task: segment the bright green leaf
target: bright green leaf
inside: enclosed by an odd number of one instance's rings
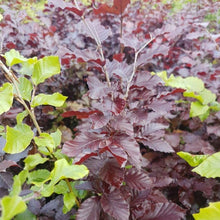
[[[22,66],[20,70],[19,69],[19,73],[22,73],[20,74],[31,76],[33,73],[34,69],[34,65],[37,61],[37,57],[32,57],[34,58],[30,58],[23,62],[22,61]]]
[[[24,77],[21,77],[17,80],[19,80],[18,87],[19,90],[21,95],[24,100],[29,101],[31,100],[31,93],[33,89],[33,87],[31,83],[28,79]]]
[[[44,169],[39,169],[34,171],[33,171],[29,173],[28,178],[28,182],[29,184],[33,184],[37,186],[41,186],[47,181],[48,181],[50,174],[50,172],[48,170]]]
[[[61,142],[61,138],[62,134],[60,130],[58,128],[57,131],[53,133],[52,133],[49,135],[53,138],[55,145],[55,146],[59,146]]]
[[[48,162],[48,158],[44,158],[38,153],[37,153],[33,155],[29,155],[29,156],[25,158],[24,163],[25,161],[25,168],[28,170],[30,170],[34,168],[39,164],[42,164],[46,162],[47,160]]]
[[[17,124],[22,124],[23,119],[27,116],[28,116],[28,111],[26,110],[22,112],[18,114],[17,114],[16,118]]]
[[[66,178],[68,178],[76,180],[80,179],[86,176],[89,172],[86,166],[82,165],[72,165],[68,164],[68,162],[64,159],[60,159],[55,162],[55,166],[51,173],[50,179],[51,177],[51,183],[52,181],[54,185],[55,184],[60,180]]]
[[[13,86],[9,83],[4,83],[2,87],[0,87],[0,115],[5,112],[6,112],[11,108],[13,101]]]
[[[1,200],[2,212],[2,220],[9,220],[13,218],[16,215],[23,212],[27,209],[27,207],[25,203],[22,199],[21,197],[17,196],[9,197],[11,196],[6,196]]]
[[[52,193],[54,193],[54,185],[50,183],[51,184],[45,184],[42,186],[41,187],[41,194],[43,197],[47,197],[51,196]]]
[[[18,196],[20,194],[22,187],[22,186],[26,180],[28,173],[26,170],[22,170],[18,175],[14,176],[13,180],[14,180],[12,189],[10,193],[10,196]]]
[[[209,106],[205,105],[203,105],[198,101],[194,102],[191,103],[190,112],[190,117],[194,117],[198,116],[203,115],[209,111]]]
[[[51,95],[41,94],[40,94],[34,97],[32,104],[32,107],[35,107],[41,105],[51,105],[57,107],[58,107],[62,106],[67,98],[68,97],[61,95],[63,94],[57,93],[55,93]]]
[[[214,111],[220,111],[220,103],[216,101],[215,101],[211,103],[210,102],[210,107],[209,108]]]
[[[199,94],[202,98],[202,104],[205,105],[209,104],[210,103],[215,101],[216,99],[216,95],[209,90],[208,89],[204,89],[204,90],[199,93]]]
[[[179,152],[176,154],[186,161],[189,165],[193,167],[197,166],[202,163],[205,159],[207,159],[208,156],[211,156],[209,155],[193,155],[187,152]]]
[[[19,153],[26,149],[30,143],[32,139],[34,134],[30,127],[28,125],[24,124],[19,124],[12,128],[8,126],[7,125],[6,138],[6,144],[4,148],[2,149],[7,153],[13,154],[15,153]]]
[[[41,147],[45,147],[49,148],[51,152],[52,152],[55,147],[54,139],[49,135],[51,134],[45,133],[40,133],[42,134],[39,137],[35,137],[34,140],[37,146]]]
[[[0,16],[0,22],[3,18],[2,14],[1,13]]]
[[[63,211],[65,215],[68,211],[72,210],[71,209],[75,204],[75,200],[76,198],[73,192],[69,192],[69,193],[64,194],[63,200],[64,202],[64,204]]]
[[[34,68],[33,72],[32,79],[35,85],[39,85],[38,84],[43,82],[48,78],[59,73],[60,73],[60,67],[59,58],[56,56],[48,56],[39,60],[34,64]]]
[[[20,55],[19,51],[14,50],[16,49],[11,49],[10,51],[6,52],[4,56],[6,60],[6,64],[9,66],[13,66],[13,65],[21,63],[27,60],[26,58],[21,55]]]
[[[194,219],[197,220],[219,220],[220,216],[220,202],[216,202],[212,203],[209,203],[209,206],[205,208],[201,208],[199,213],[193,214]]]
[[[205,160],[197,167],[192,170],[194,172],[195,172],[204,177],[211,178],[213,178],[220,177],[220,152],[219,152],[210,156]]]
[[[183,78],[184,80],[185,87],[187,90],[191,90],[196,92],[200,92],[204,90],[205,86],[204,88],[204,82],[200,79],[196,77],[194,77],[190,76],[192,77]]]

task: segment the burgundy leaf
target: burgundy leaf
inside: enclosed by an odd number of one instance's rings
[[[134,134],[133,125],[126,119],[119,115],[120,116],[116,116],[114,120],[111,120],[110,125],[111,123],[111,127],[117,131],[125,132],[126,134],[130,136],[134,136]]]
[[[130,2],[130,0],[114,0],[113,6],[111,7],[106,4],[102,4],[98,9],[94,9],[95,14],[107,13],[116,14],[114,15],[119,15],[123,13],[127,6]]]
[[[101,169],[99,174],[102,180],[108,183],[113,186],[117,187],[118,189],[121,186],[124,179],[124,170],[116,163],[115,159],[108,159],[104,165],[102,169]]]
[[[142,220],[146,220],[144,219],[153,220],[163,220],[167,219],[172,220],[181,220],[185,215],[185,211],[181,208],[175,204],[174,203],[170,203],[166,202],[168,203],[158,203],[154,204],[152,203],[150,208],[146,214],[141,218],[139,219]]]
[[[128,158],[126,157],[128,157],[126,153],[123,149],[116,145],[112,144],[108,146],[109,151],[110,151],[117,161],[120,166],[123,167],[125,166]]]
[[[154,140],[152,139],[148,141],[146,140],[141,140],[142,143],[146,146],[147,146],[152,149],[152,150],[157,151],[168,153],[172,153],[174,152],[173,148],[164,140],[162,139],[158,139]]]
[[[57,8],[66,9],[73,12],[78,15],[81,16],[83,15],[83,11],[76,9],[78,8],[73,7],[73,4],[68,2],[62,1],[64,0],[60,0],[52,1],[54,0],[49,0],[48,3],[50,5],[52,4],[53,5]]]
[[[124,152],[126,152],[128,156],[128,161],[133,165],[138,168],[140,168],[142,159],[142,156],[140,152],[139,146],[135,139],[129,136],[125,135],[116,135],[111,139],[112,145],[115,145],[124,150]]]
[[[98,99],[104,97],[108,95],[108,90],[109,90],[106,83],[100,81],[97,77],[93,76],[89,76],[87,81],[89,89],[89,94],[90,98],[94,99]]]
[[[62,152],[70,157],[74,157],[78,156],[78,158],[81,153],[84,155],[82,156],[91,155],[89,154],[94,153],[100,148],[98,147],[103,147],[105,135],[93,133],[91,132],[84,132],[86,133],[81,133],[78,135],[77,135],[75,139],[71,141],[67,141],[64,145],[62,151]]]
[[[6,172],[6,169],[12,166],[18,166],[18,164],[16,162],[8,160],[2,160],[4,161],[0,162],[0,172]]]
[[[95,113],[90,115],[89,118],[91,120],[92,124],[92,128],[94,129],[98,129],[103,127],[106,126],[110,119],[110,116],[109,115],[105,115],[101,112],[96,110],[96,112]]]
[[[101,24],[99,20],[94,20],[92,21],[88,19],[84,19],[86,20],[82,21],[76,25],[77,30],[78,28],[79,33],[87,35],[92,38],[96,39],[101,42],[105,41],[108,37],[112,35],[112,33],[111,29],[107,29],[102,25]]]
[[[142,190],[151,189],[153,186],[151,178],[145,172],[141,170],[138,170],[134,168],[132,168],[127,171],[125,175],[125,181],[128,186],[132,189],[138,190]]]
[[[100,201],[103,209],[106,213],[118,220],[128,220],[129,218],[130,213],[129,212],[129,206],[122,196],[119,190],[114,190],[116,191],[111,192],[108,194],[103,194]]]
[[[99,113],[99,112],[98,110],[94,110],[94,111],[85,112],[75,111],[68,111],[61,114],[61,116],[65,118],[65,117],[69,117],[76,116],[78,120],[79,119],[83,119],[87,118],[91,115],[96,114],[94,113]]]
[[[101,209],[99,199],[97,196],[94,196],[87,199],[83,202],[78,210],[76,217],[76,220],[89,220],[87,219],[95,220],[99,220],[100,218],[100,213]]]

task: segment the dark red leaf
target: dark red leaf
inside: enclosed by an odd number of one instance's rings
[[[77,135],[75,139],[71,141],[67,141],[64,145],[62,151],[62,152],[70,157],[77,157],[79,161],[80,159],[80,158],[84,157],[88,154],[89,155],[92,153],[96,153],[99,148],[105,146],[104,139],[105,141],[105,135],[93,133],[91,132],[84,132],[86,133],[81,133],[78,135]]]
[[[0,172],[6,172],[6,169],[12,166],[18,166],[18,164],[16,162],[8,160],[2,160],[4,161],[0,162]]]
[[[66,9],[73,12],[74,13],[80,16],[84,15],[83,14],[83,11],[81,10],[76,9],[78,8],[73,7],[73,4],[69,2],[65,2],[64,0],[58,0],[54,1],[52,0],[48,0],[48,4],[51,5],[52,5],[57,8]]]
[[[101,112],[96,110],[96,112],[95,113],[90,115],[89,118],[91,120],[92,124],[92,128],[94,129],[98,129],[103,127],[106,126],[110,119],[110,116],[109,115],[105,115]]]
[[[87,81],[89,88],[89,94],[90,98],[94,99],[98,99],[104,97],[108,95],[108,91],[109,91],[107,84],[105,82],[101,82],[97,77],[93,76],[89,76]]]
[[[167,202],[168,203],[155,203],[157,204],[152,203],[150,208],[146,214],[142,217],[141,216],[140,220],[163,220],[167,219],[172,220],[181,220],[185,215],[185,211],[177,205],[176,204]]]
[[[128,158],[126,157],[128,157],[125,151],[121,148],[116,145],[112,144],[108,146],[109,151],[110,151],[117,161],[121,167],[124,167],[126,164]]]
[[[76,26],[76,27],[81,34],[84,34],[88,36],[101,42],[105,41],[109,36],[112,36],[112,32],[111,29],[107,28],[109,29],[106,28],[102,25],[101,24],[99,20],[94,20],[92,21],[88,19],[84,19],[86,20],[79,22]],[[85,24],[86,21],[86,26]]]
[[[133,165],[138,168],[142,167],[141,166],[142,156],[140,152],[139,146],[135,139],[129,136],[125,135],[116,135],[109,141],[111,141],[111,145],[116,146],[122,149],[128,156],[128,161]]]
[[[78,120],[79,119],[83,119],[87,118],[91,115],[96,113],[100,113],[99,112],[98,110],[94,110],[94,111],[85,112],[75,111],[68,111],[61,114],[62,117],[69,117],[76,116]]]
[[[125,175],[125,181],[128,186],[132,189],[139,190],[144,190],[153,188],[152,180],[151,179],[144,171],[135,169],[136,168],[132,168],[128,170]]]
[[[113,55],[113,59],[117,60],[118,62],[122,62],[125,56],[125,54],[123,53],[118,53],[120,54],[115,54]]]
[[[76,217],[76,220],[90,220],[88,219],[95,220],[100,220],[100,213],[101,209],[99,199],[97,196],[94,196],[87,199],[83,202],[78,210]]]
[[[94,9],[95,14],[105,13],[109,13],[119,15],[123,13],[127,6],[130,2],[130,0],[114,0],[113,6],[111,7],[106,4],[102,4],[98,9]]]
[[[108,193],[110,194],[103,194],[100,201],[103,209],[106,213],[118,220],[128,220],[129,218],[130,213],[129,210],[129,206],[122,196],[119,190],[113,190],[115,191]]]
[[[99,174],[102,180],[113,186],[117,187],[118,188],[122,185],[124,178],[124,171],[118,164],[115,159],[108,159],[105,163],[103,167],[100,171]]]

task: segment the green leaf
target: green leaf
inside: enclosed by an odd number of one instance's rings
[[[202,100],[203,101],[201,101],[203,105],[206,105],[215,101],[216,99],[216,95],[209,90],[207,89],[205,89],[198,94],[201,96]]]
[[[12,189],[10,193],[10,196],[18,196],[20,194],[22,187],[22,186],[26,180],[27,178],[28,172],[26,170],[22,170],[18,175],[14,176],[13,180],[14,180]]]
[[[38,137],[34,137],[34,140],[37,146],[42,147],[46,147],[50,149],[50,152],[52,152],[55,147],[54,138],[53,140],[52,136],[49,135],[51,134],[45,133],[40,133],[42,134]]]
[[[194,219],[197,220],[218,220],[220,216],[220,202],[216,202],[212,203],[209,203],[209,206],[205,208],[201,208],[199,213],[193,214]]]
[[[209,108],[214,111],[220,111],[220,103],[216,101],[215,101],[211,103],[210,102],[210,107]]]
[[[53,139],[56,147],[60,145],[61,141],[62,134],[60,130],[58,128],[57,131],[53,133],[50,134],[50,135]]]
[[[219,152],[210,156],[205,160],[197,167],[192,170],[194,172],[195,172],[204,177],[211,178],[213,178],[220,177],[220,152]]]
[[[27,116],[28,116],[28,111],[26,110],[22,112],[17,114],[16,118],[17,124],[22,124],[23,119]]]
[[[43,82],[48,78],[59,73],[60,73],[60,67],[59,58],[56,56],[48,56],[39,60],[34,64],[34,68],[33,72],[32,79],[35,85],[39,85],[38,84]]]
[[[1,200],[2,212],[2,220],[9,220],[13,218],[16,215],[23,212],[27,209],[27,207],[25,203],[22,199],[21,197],[17,196],[9,197],[11,196],[6,196]]]
[[[68,97],[61,95],[63,94],[57,93],[55,93],[51,95],[41,94],[40,94],[34,97],[33,101],[31,105],[33,107],[35,107],[41,105],[51,105],[57,107],[58,107],[62,106],[67,98]]]
[[[5,112],[6,112],[11,108],[13,101],[13,86],[9,83],[4,83],[2,87],[0,87],[0,115]]]
[[[64,159],[60,159],[55,162],[55,166],[51,173],[51,177],[50,175],[51,181],[54,185],[55,184],[60,180],[63,179],[68,178],[76,180],[80,179],[88,175],[89,171],[86,166],[82,165],[72,165],[68,164],[68,162]]]
[[[19,80],[18,87],[19,90],[21,95],[24,100],[29,101],[31,100],[31,93],[33,89],[33,87],[31,83],[28,79],[24,77],[21,77],[17,80]]]
[[[206,114],[209,110],[209,106],[205,105],[203,105],[198,101],[194,102],[191,103],[190,112],[190,117],[194,117]]]
[[[6,138],[6,144],[4,148],[2,149],[7,153],[13,154],[15,153],[19,153],[26,149],[30,143],[32,139],[34,134],[30,127],[28,125],[24,124],[19,124],[12,128],[8,126],[7,125]]]
[[[42,164],[46,162],[47,160],[48,162],[48,158],[44,158],[38,153],[37,153],[33,155],[29,155],[29,156],[25,158],[24,163],[25,161],[25,169],[30,170],[34,168],[39,164]]]
[[[37,217],[31,212],[27,209],[22,213],[17,215],[14,219],[15,220],[37,220]]]
[[[69,192],[69,193],[64,194],[63,200],[64,202],[63,212],[65,215],[68,211],[72,210],[71,209],[75,204],[75,200],[76,198],[73,192]]]
[[[20,70],[19,69],[19,73],[23,74],[24,75],[32,76],[34,69],[34,65],[37,61],[37,57],[32,57],[34,58],[30,58],[23,62],[22,61],[22,66]]]
[[[47,180],[48,182],[48,180],[50,176],[50,172],[48,170],[44,169],[38,169],[38,170],[30,172],[28,176],[28,182],[29,184],[33,184],[37,186],[42,186]]]
[[[4,126],[1,126],[0,124],[0,136],[4,134],[5,133],[4,130]]]
[[[20,55],[19,51],[14,50],[16,49],[11,49],[10,51],[6,52],[4,56],[6,60],[6,64],[9,66],[13,66],[13,65],[21,63],[27,60],[26,58],[21,55]]]
[[[176,154],[186,161],[189,165],[193,167],[197,166],[202,163],[206,158],[207,160],[207,157],[211,156],[209,155],[193,155],[187,152],[179,152]]]
[[[54,186],[54,192],[58,194],[64,194],[68,192],[69,192],[68,186],[67,185],[65,181],[63,180],[62,179],[59,183]]]

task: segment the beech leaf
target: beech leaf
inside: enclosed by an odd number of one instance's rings
[[[25,203],[22,199],[22,198],[18,196],[14,196],[10,197],[11,196],[6,196],[1,200],[2,212],[2,218],[3,220],[7,220],[11,219],[16,215],[25,211],[27,207]]]
[[[0,115],[5,112],[6,112],[11,108],[13,101],[13,86],[9,83],[4,83],[2,87],[0,87]]]
[[[47,160],[48,162],[48,158],[44,158],[38,153],[37,153],[33,155],[28,155],[28,157],[26,157],[24,161],[25,163],[25,168],[29,170],[33,169],[34,168],[39,164],[42,164],[46,162]]]
[[[32,76],[32,79],[35,85],[39,85],[38,84],[43,82],[48,78],[52,76],[60,73],[60,67],[59,58],[56,56],[48,56],[39,60],[34,64],[34,68]]]
[[[202,176],[208,178],[213,178],[220,177],[220,152],[216,153],[214,153],[214,154],[210,156],[206,159],[198,166],[192,170],[192,171],[197,173]]]
[[[10,153],[12,154],[19,153],[23,151],[27,148],[30,143],[32,139],[34,134],[30,127],[28,125],[24,124],[19,124],[13,128],[7,126],[6,137],[6,143],[4,148],[3,149],[6,153]]]
[[[129,218],[130,213],[129,210],[129,206],[121,194],[120,191],[116,190],[112,192],[111,192],[108,194],[103,194],[100,201],[103,209],[107,214],[113,217],[118,220],[128,220]]]
[[[99,199],[98,197],[94,197],[94,196],[87,199],[83,202],[78,210],[78,212],[76,216],[76,220],[86,220],[90,219],[95,220],[99,220],[100,218],[100,213],[101,209]]]
[[[21,55],[20,55],[19,51],[14,50],[16,49],[11,49],[10,51],[6,52],[4,56],[6,60],[6,64],[9,66],[13,66],[13,65],[21,63],[27,60],[26,58]]]
[[[34,97],[32,104],[32,107],[35,107],[41,105],[51,105],[57,107],[58,107],[62,106],[67,98],[68,97],[61,95],[63,94],[57,93],[55,93],[51,95],[41,94],[40,94]]]
[[[220,213],[220,202],[211,202],[208,207],[202,208],[201,208],[199,213],[193,214],[194,219],[197,220],[215,220],[219,219]]]
[[[189,165],[193,167],[197,166],[203,162],[203,161],[207,159],[209,155],[194,155],[187,152],[179,152],[176,154],[186,161]]]

